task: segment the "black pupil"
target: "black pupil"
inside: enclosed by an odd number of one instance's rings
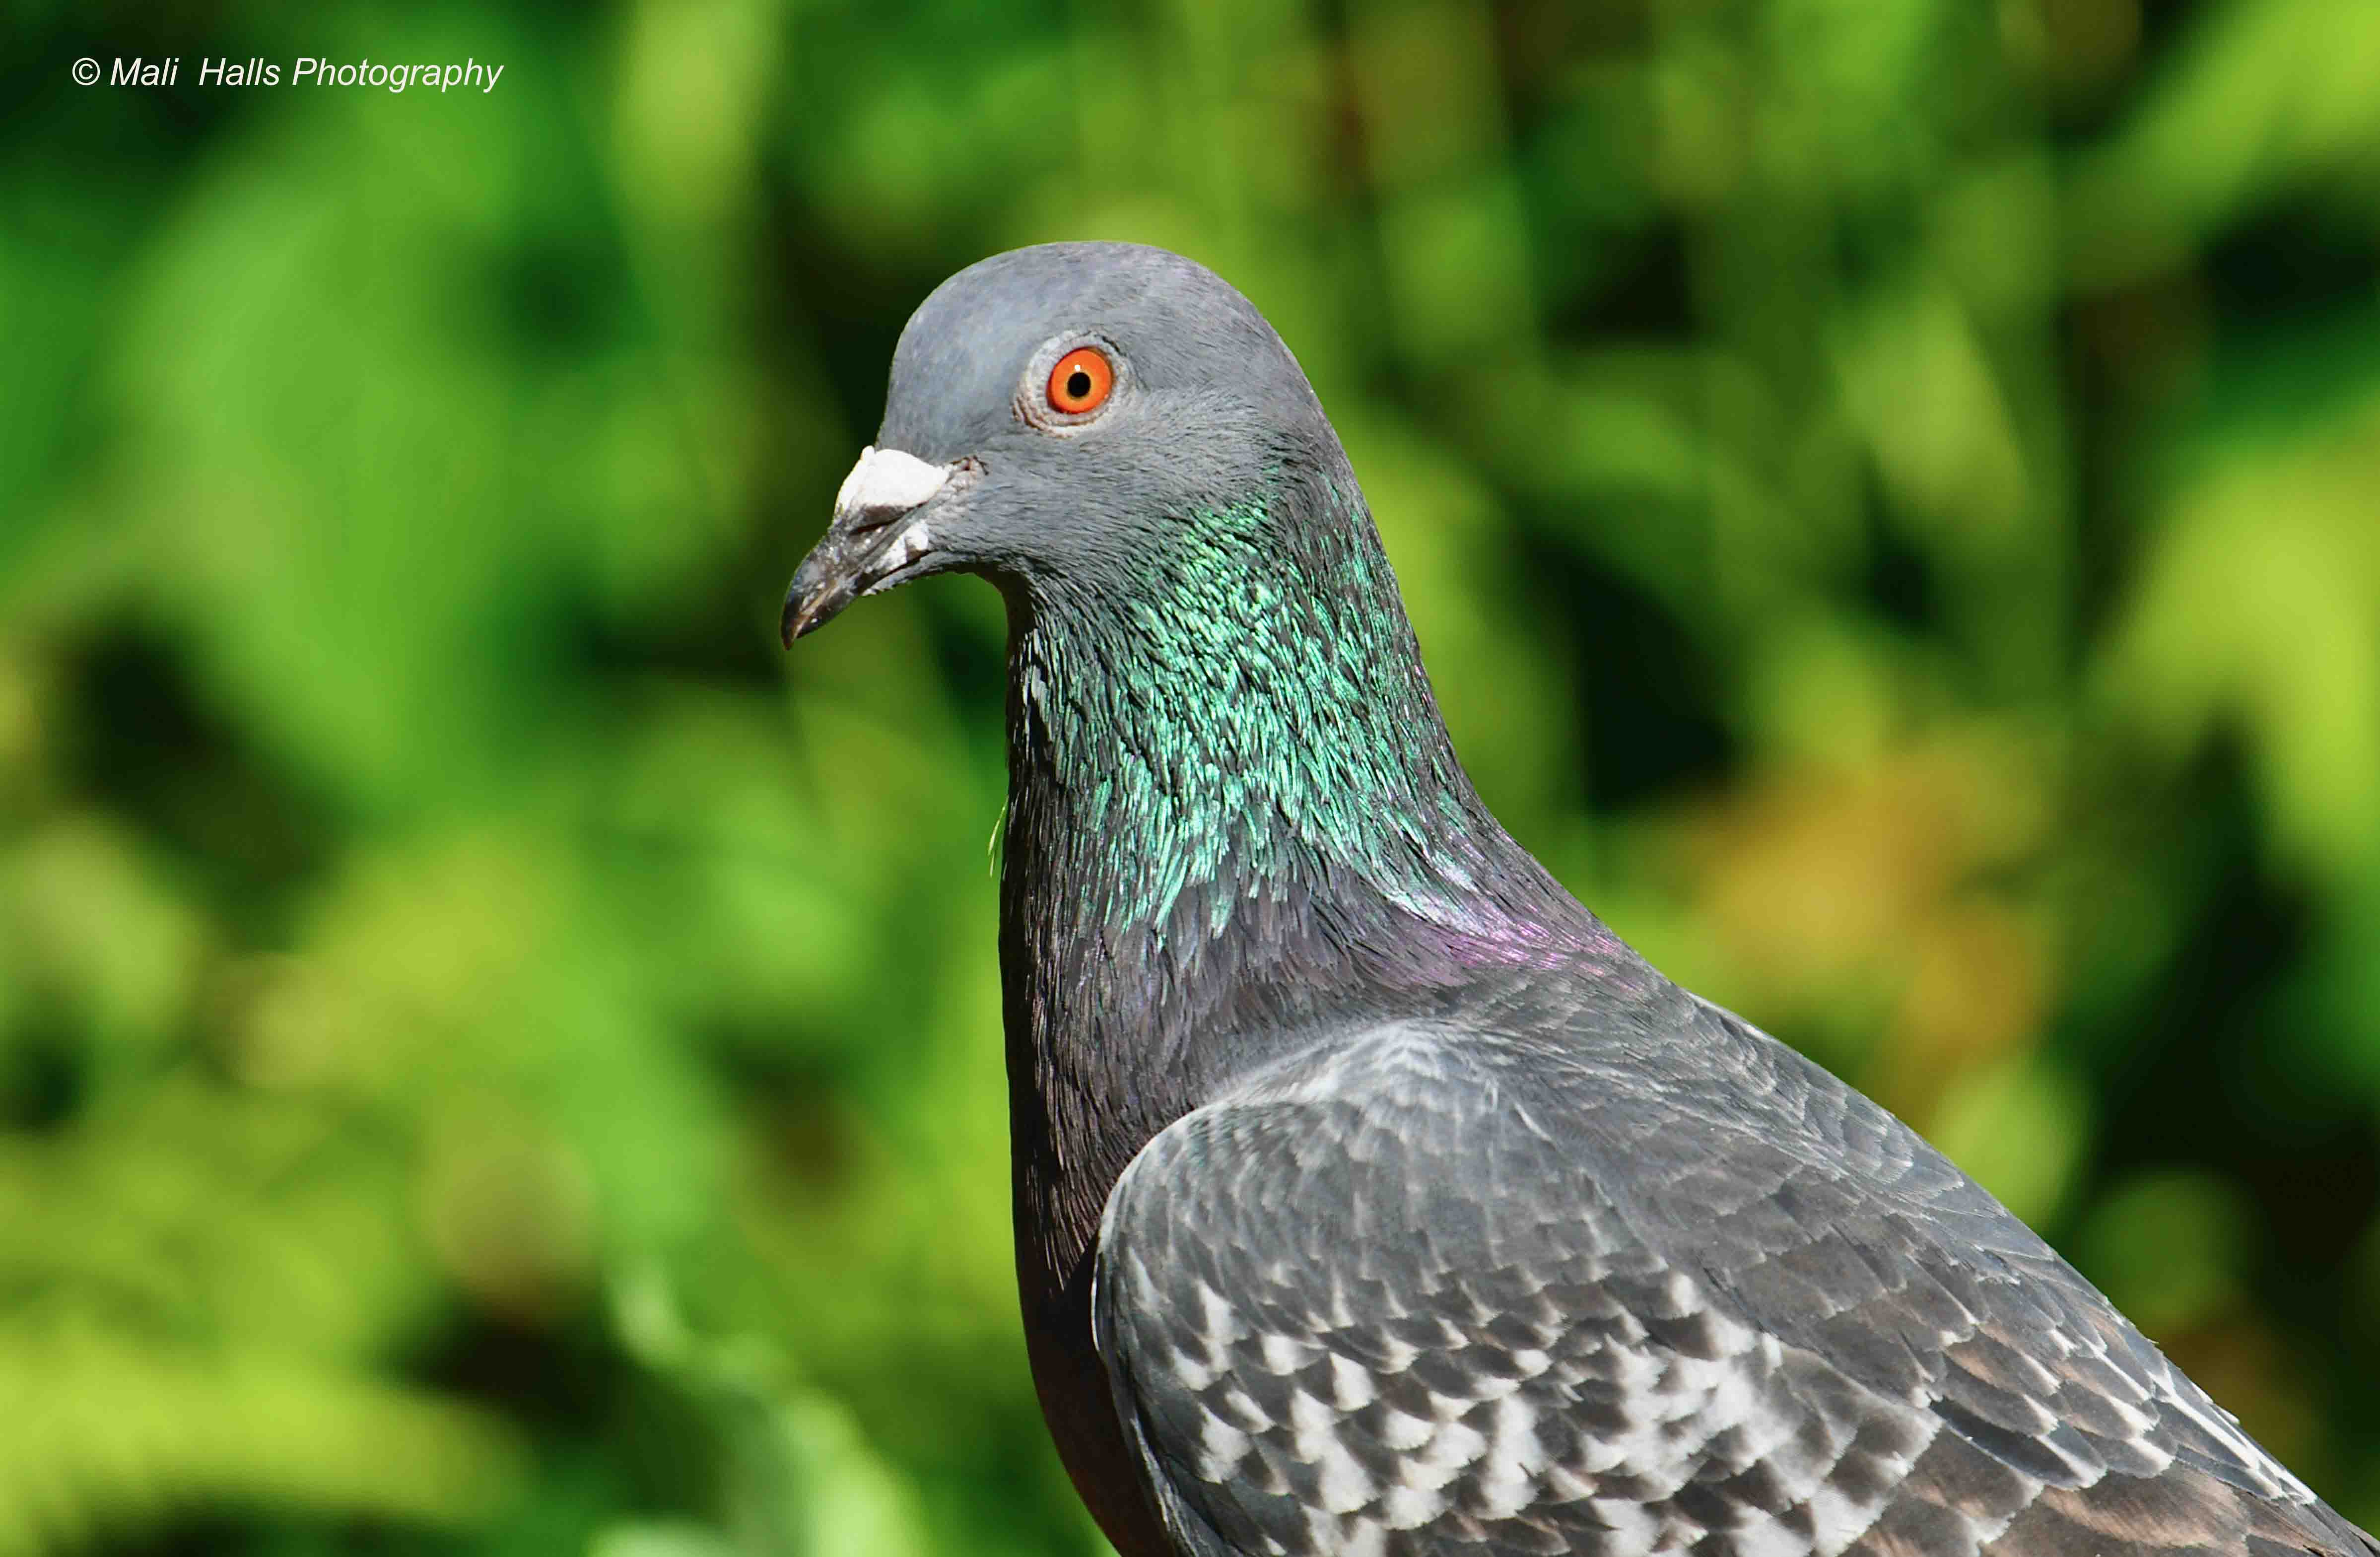
[[[1079,367],[1070,373],[1066,383],[1066,389],[1069,399],[1080,400],[1087,397],[1091,389],[1091,380],[1087,371]]]

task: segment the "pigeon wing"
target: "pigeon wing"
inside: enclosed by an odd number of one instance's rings
[[[1803,1553],[2361,1554],[2379,1549],[2314,1499],[2014,1218],[1881,1109],[1723,1013],[1699,1005],[1690,1015],[1717,1062],[1672,1078],[1543,1040],[1402,1023],[1314,1050],[1173,1124],[1135,1159],[1111,1195],[1101,1230],[1094,1299],[1095,1338],[1161,1514],[1184,1554],[1628,1553],[1690,1550],[1718,1557],[1801,1557]]]

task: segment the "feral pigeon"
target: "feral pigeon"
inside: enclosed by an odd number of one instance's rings
[[[880,431],[838,493],[830,530],[795,575],[782,623],[788,645],[859,597],[945,570],[988,576],[1007,602],[1009,786],[1000,925],[1018,1267],[1030,1362],[1045,1414],[1075,1483],[1123,1557],[1688,1552],[1736,1557],[2370,1553],[2380,1550],[2259,1446],[2039,1237],[1900,1121],[1791,1049],[1661,977],[1498,825],[1455,759],[1355,473],[1290,349],[1239,292],[1195,262],[1148,247],[1063,243],[997,255],[953,276],[920,305],[897,343]]]

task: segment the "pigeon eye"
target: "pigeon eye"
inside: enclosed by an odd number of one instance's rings
[[[1084,347],[1066,353],[1052,368],[1046,395],[1050,407],[1063,414],[1079,415],[1097,409],[1107,398],[1113,385],[1114,371],[1107,357],[1095,347]]]

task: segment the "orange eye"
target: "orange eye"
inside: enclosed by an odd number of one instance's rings
[[[1048,381],[1047,397],[1051,407],[1064,414],[1081,414],[1096,409],[1106,400],[1113,385],[1113,368],[1105,355],[1096,348],[1086,347],[1070,351],[1056,363]]]

